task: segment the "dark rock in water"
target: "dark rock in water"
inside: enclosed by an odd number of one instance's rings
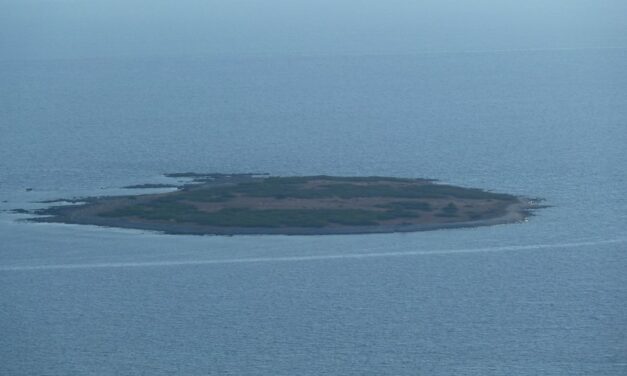
[[[213,177],[217,175],[221,175],[223,174],[207,173],[206,173],[184,172],[182,173],[165,173],[164,176],[174,178],[188,178],[207,177]]]
[[[48,204],[55,203],[80,203],[85,201],[85,199],[83,198],[73,198],[71,199],[55,199],[39,201],[36,201],[36,203]]]
[[[34,190],[32,189],[34,188],[26,188],[25,190],[29,192]]]
[[[148,183],[147,184],[143,184],[133,185],[122,187],[125,189],[142,189],[161,188],[174,188],[178,187],[176,185],[168,184]]]
[[[244,181],[254,179],[257,177],[268,176],[270,175],[267,173],[236,173],[232,174],[218,173],[205,173],[186,172],[182,173],[165,173],[164,176],[171,178],[184,178],[191,179],[192,182],[197,183],[220,182],[228,181],[226,182]]]

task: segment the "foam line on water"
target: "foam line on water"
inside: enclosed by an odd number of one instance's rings
[[[426,250],[408,251],[359,253],[298,256],[261,257],[203,260],[159,261],[104,263],[62,264],[24,266],[0,266],[0,272],[48,270],[114,268],[161,267],[226,264],[261,263],[284,262],[295,262],[329,260],[346,259],[356,259],[434,255],[464,254],[498,252],[504,252],[549,249],[578,248],[601,245],[627,243],[627,238],[618,238],[620,239],[575,242],[551,244],[517,245],[475,248],[424,251]]]

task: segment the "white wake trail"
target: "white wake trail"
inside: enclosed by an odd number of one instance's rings
[[[517,245],[477,248],[453,249],[447,250],[382,252],[366,253],[340,254],[300,256],[238,258],[205,260],[194,260],[142,262],[95,263],[38,265],[26,266],[0,266],[0,272],[50,270],[77,269],[120,268],[153,267],[187,266],[200,265],[255,263],[293,262],[345,259],[356,259],[415,256],[428,255],[441,255],[475,253],[504,252],[549,249],[578,248],[601,245],[627,243],[627,237],[609,240],[585,241],[567,243],[524,245]]]

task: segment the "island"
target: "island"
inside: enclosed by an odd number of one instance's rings
[[[266,174],[222,174],[172,173],[165,176],[188,180],[173,191],[132,195],[63,200],[75,204],[54,206],[33,211],[38,215],[29,221],[93,225],[137,229],[154,230],[172,234],[207,234],[218,235],[263,234],[307,235],[407,232],[452,228],[483,226],[524,221],[538,205],[536,201],[508,194],[442,184],[428,179],[370,176],[365,177],[315,176],[270,176]],[[147,184],[140,187],[159,187]]]

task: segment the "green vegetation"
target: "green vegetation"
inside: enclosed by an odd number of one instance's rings
[[[385,181],[380,177],[360,178],[300,177],[273,177],[254,182],[248,182],[230,186],[210,187],[193,191],[194,197],[203,200],[207,197],[213,199],[228,195],[237,194],[255,197],[300,198],[308,199],[323,198],[343,198],[341,199],[372,197],[427,199],[453,197],[463,199],[490,199],[511,201],[516,200],[514,196],[503,194],[488,192],[478,189],[463,188],[448,185],[432,184],[416,184],[416,180],[395,178]],[[313,187],[305,187],[303,184],[313,180],[322,180],[326,183]],[[381,184],[362,185],[348,183],[373,182]],[[391,183],[414,183],[412,184],[389,184]]]
[[[402,210],[379,211],[354,209],[277,209],[257,210],[241,208],[226,208],[213,212],[205,212],[197,210],[194,206],[182,203],[164,202],[163,201],[146,205],[134,205],[99,214],[104,217],[135,217],[152,220],[164,220],[182,223],[190,223],[209,226],[262,227],[279,227],[283,226],[300,227],[321,227],[330,223],[344,225],[375,225],[378,221],[397,218],[406,218],[417,217],[417,214]]]
[[[436,214],[437,216],[442,217],[455,217],[458,215],[459,209],[455,204],[451,202],[448,205],[441,209],[441,213]]]
[[[156,201],[148,205],[149,204],[142,204],[132,205],[101,213],[100,216],[107,217],[136,217],[154,220],[170,220],[181,221],[185,218],[190,218],[190,216],[198,213],[197,209],[192,205],[176,202],[160,201]]]
[[[193,178],[194,183],[187,184],[176,191],[162,194],[131,196],[116,198],[89,198],[84,206],[57,210],[57,215],[66,215],[92,207],[91,215],[119,223],[129,219],[131,224],[139,221],[193,225],[213,227],[305,228],[319,228],[329,226],[366,226],[452,222],[448,218],[473,218],[483,218],[487,213],[493,215],[518,198],[511,195],[487,192],[482,190],[435,184],[431,180],[377,177],[342,177],[320,176],[296,177],[262,177],[250,174],[207,174],[181,173],[168,176]],[[482,210],[468,201],[482,202]]]
[[[428,202],[414,201],[397,201],[384,204],[378,205],[376,206],[382,208],[395,209],[415,210],[426,211],[428,212],[433,210],[432,206]]]

